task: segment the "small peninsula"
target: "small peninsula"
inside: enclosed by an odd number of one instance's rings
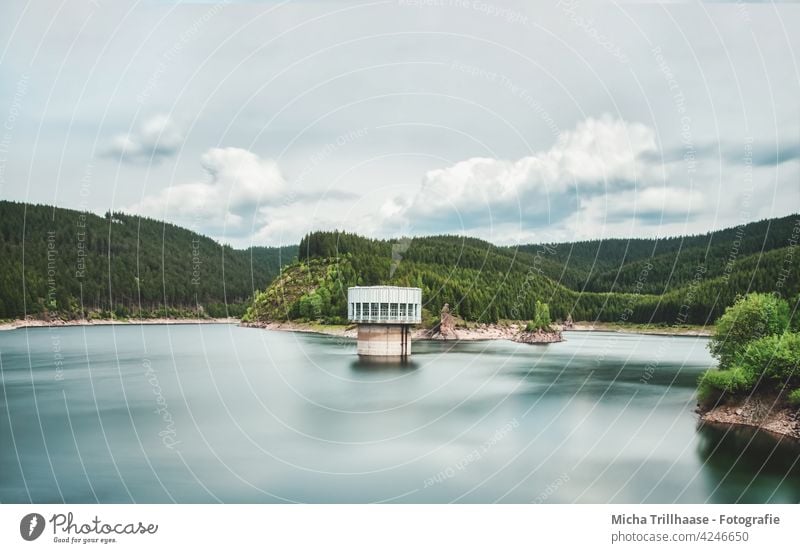
[[[749,294],[738,299],[718,320],[715,333],[709,343],[710,352],[719,360],[719,367],[710,369],[700,377],[698,391],[698,410],[703,423],[720,423],[754,427],[790,438],[800,439],[800,335],[797,315],[791,316],[789,302],[772,294]]]

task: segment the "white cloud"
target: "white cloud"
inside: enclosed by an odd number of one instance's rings
[[[699,213],[705,209],[705,196],[700,190],[674,186],[659,186],[614,192],[603,195],[584,198],[581,203],[580,218],[587,227],[597,231],[609,224],[625,224],[637,229],[638,234],[647,234],[642,227],[692,220]]]
[[[315,188],[290,188],[276,162],[240,148],[212,148],[200,159],[208,180],[177,184],[146,197],[128,210],[191,227],[238,246],[295,243],[308,231],[341,229],[377,237],[455,233],[481,237],[498,244],[569,240],[616,236],[652,236],[696,232],[712,221],[719,226],[713,211],[736,212],[743,203],[734,192],[741,185],[728,177],[726,190],[718,190],[719,177],[708,163],[689,178],[683,161],[662,158],[653,130],[647,126],[605,116],[587,119],[561,135],[550,148],[516,160],[470,158],[423,174],[420,186],[403,195],[377,193],[354,201],[354,193],[327,195]],[[796,174],[794,162],[783,165],[787,177]],[[769,184],[771,179],[757,171],[757,182]]]
[[[603,224],[629,198],[610,177],[630,174],[632,152],[624,147],[607,149],[603,132],[579,133],[573,122],[610,111],[622,120],[646,122],[656,133],[666,158],[643,156],[636,190],[688,187],[689,177],[705,199],[685,231],[694,232],[737,223],[744,209],[754,217],[780,216],[797,210],[798,128],[800,84],[793,70],[800,44],[800,33],[775,31],[800,25],[800,11],[787,4],[748,10],[751,21],[743,22],[738,4],[710,11],[694,2],[667,25],[659,5],[629,11],[609,10],[606,2],[581,2],[582,15],[620,47],[628,61],[623,64],[563,13],[563,5],[535,5],[535,19],[543,33],[474,11],[413,9],[391,2],[360,10],[335,11],[325,2],[253,3],[220,11],[208,5],[174,6],[152,1],[133,9],[120,2],[70,2],[54,25],[11,2],[0,3],[0,28],[9,38],[2,66],[1,106],[13,106],[23,74],[33,83],[58,82],[58,94],[48,95],[32,85],[21,103],[13,134],[14,150],[3,167],[2,181],[29,183],[26,187],[0,183],[2,197],[105,211],[111,205],[134,205],[143,196],[142,171],[119,170],[118,163],[161,164],[147,175],[161,186],[173,183],[206,184],[201,175],[170,180],[172,172],[183,176],[208,147],[218,144],[258,144],[258,152],[283,153],[280,163],[288,177],[309,166],[309,153],[320,152],[347,129],[369,128],[369,139],[352,141],[315,167],[290,206],[275,206],[262,216],[297,240],[301,231],[287,222],[318,209],[315,193],[352,167],[371,159],[370,169],[349,172],[340,185],[360,201],[319,201],[319,211],[348,229],[371,218],[375,234],[465,232],[508,241],[513,234],[563,230],[565,239],[572,237],[571,214],[581,214],[578,232],[627,236],[640,232],[619,215],[614,226]],[[443,171],[412,207],[401,202],[390,205],[388,220],[409,219],[387,230],[379,205],[397,194],[411,205],[426,169]],[[98,126],[112,160],[92,167],[92,181],[114,184],[96,187],[84,200],[79,187],[95,152]],[[179,133],[161,133],[173,108],[196,117],[184,146]],[[745,138],[752,138],[755,192],[748,207],[742,199],[750,185],[742,180]],[[457,160],[467,175],[486,170],[497,185],[477,193],[454,173]],[[689,146],[696,150],[699,174],[688,176],[683,159]],[[670,228],[653,224],[640,233],[684,231],[677,214]],[[676,82],[670,82],[653,54],[657,44]],[[572,129],[561,148],[551,137],[559,129]],[[279,47],[262,49],[264,37],[282,36]],[[665,175],[649,180],[644,169],[657,169],[666,162]],[[596,218],[584,217],[590,198],[600,207]],[[398,30],[423,33],[426,39],[410,42]],[[597,164],[607,167],[608,181],[587,179],[599,173]],[[522,12],[532,12],[531,2],[508,0]],[[71,45],[69,70],[62,73],[66,43]],[[511,52],[537,52],[535,63]],[[301,32],[286,34],[284,30],[302,21]],[[595,154],[577,148],[582,136]],[[753,40],[740,40],[744,23]],[[314,53],[307,63],[293,64],[299,57]],[[676,108],[691,119],[688,130]],[[186,38],[177,57],[176,38]],[[534,148],[519,153],[523,140]],[[449,35],[429,32],[446,26]],[[275,78],[274,86],[254,87]],[[576,189],[569,180],[585,178]],[[67,137],[64,125],[75,118]],[[411,186],[391,190],[398,181]],[[259,33],[240,31],[250,25]],[[98,44],[108,45],[99,57]],[[441,184],[453,178],[452,189]]]
[[[122,161],[140,163],[156,163],[167,157],[174,155],[179,149],[183,142],[182,132],[169,116],[162,114],[158,114],[144,121],[138,128],[128,134],[119,134],[113,137],[110,145],[105,152],[106,157],[117,158]]]
[[[657,188],[650,188],[639,191],[635,194],[630,194],[632,198],[631,204],[624,212],[628,214],[636,212],[662,214],[666,216],[687,215],[702,205],[704,195],[698,190],[690,190],[674,187],[661,187]]]
[[[207,181],[186,183],[171,186],[144,198],[138,203],[127,208],[129,212],[170,220],[211,234],[239,236],[250,233],[262,224],[266,207],[286,193],[286,183],[276,162],[269,159],[264,159],[245,149],[229,147],[209,149],[201,158],[201,164],[208,175]]]
[[[643,161],[642,154],[655,152],[657,148],[654,131],[641,123],[629,123],[607,116],[590,118],[578,124],[574,130],[562,133],[550,149],[513,161],[490,158],[471,158],[442,169],[431,170],[424,176],[420,192],[409,202],[393,198],[384,204],[382,212],[395,224],[404,217],[410,227],[434,230],[441,223],[441,230],[459,230],[454,221],[468,221],[471,227],[506,223],[513,219],[522,224],[549,223],[566,218],[577,209],[579,197],[617,191],[621,188],[632,189],[658,182],[660,171],[656,164]]]

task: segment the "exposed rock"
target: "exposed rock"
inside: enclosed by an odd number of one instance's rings
[[[547,331],[540,329],[533,331],[522,331],[512,338],[513,341],[530,344],[540,344],[555,343],[563,341],[562,331],[558,330]]]
[[[459,338],[456,332],[455,327],[456,322],[449,309],[449,304],[445,303],[441,311],[439,323],[427,332],[425,337],[428,339],[437,340],[458,340]]]
[[[541,344],[554,343],[563,341],[563,336],[559,327],[549,331],[540,330],[531,332],[526,331],[524,326],[516,323],[506,324],[479,324],[469,328],[460,328],[456,330],[455,324],[456,320],[449,312],[449,306],[446,304],[441,313],[440,323],[428,330],[419,330],[412,335],[412,340],[506,340],[532,344]]]
[[[460,327],[456,332],[455,323],[456,319],[449,312],[449,306],[442,319],[444,323],[444,332],[441,323],[432,329],[417,329],[412,334],[412,340],[455,340],[464,341],[487,340],[506,340],[532,344],[543,344],[563,341],[560,329],[556,328],[553,332],[525,332],[525,326],[518,323],[502,324],[490,324],[484,323],[473,325],[468,328]],[[260,328],[272,330],[319,333],[348,338],[355,338],[357,334],[357,325],[335,326],[289,321],[253,321],[242,322],[241,326]]]
[[[270,330],[311,333],[318,333],[341,337],[352,338],[357,338],[357,325],[352,324],[347,326],[335,325],[325,325],[292,321],[251,321],[249,322],[240,322],[240,326]]]
[[[701,413],[701,420],[706,422],[730,424],[756,427],[777,434],[800,439],[800,424],[796,419],[796,410],[786,406],[774,396],[770,395],[748,397],[735,403],[728,403],[716,406],[709,410]]]

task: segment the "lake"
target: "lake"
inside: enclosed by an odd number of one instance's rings
[[[221,324],[32,328],[0,333],[0,502],[112,503],[141,502],[207,503],[212,502],[552,502],[557,503],[800,502],[800,447],[757,431],[698,425],[694,398],[697,375],[712,363],[703,338],[654,336],[596,332],[566,332],[564,343],[536,346],[499,341],[453,343],[416,341],[408,365],[360,363],[352,340],[312,334],[277,332]]]

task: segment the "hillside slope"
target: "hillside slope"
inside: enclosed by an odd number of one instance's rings
[[[296,258],[297,247],[234,249],[188,230],[160,221],[117,213],[101,217],[90,213],[0,200],[0,318],[14,318],[26,315],[77,318],[93,313],[102,316],[173,316],[205,314],[211,316],[240,316],[255,290],[264,288],[279,272],[281,267]]]
[[[72,210],[0,201],[0,318],[16,318],[24,315],[78,318],[93,313],[100,316],[242,316],[255,291],[260,291],[248,316],[261,320],[309,319],[342,323],[346,314],[347,286],[385,284],[422,287],[427,314],[438,313],[445,302],[467,322],[534,318],[536,301],[548,303],[554,319],[671,324],[704,324],[714,321],[738,295],[753,291],[776,292],[791,300],[800,292],[800,253],[796,246],[800,237],[799,215],[757,222],[704,235],[653,240],[639,239],[499,247],[479,239],[448,235],[380,241],[342,232],[313,232],[297,246],[236,250],[188,230],[164,222],[117,213],[103,217]]]
[[[739,269],[731,266],[750,256],[757,260],[758,256],[790,246],[790,240],[800,238],[800,214],[763,220],[699,235],[672,237],[657,239],[609,239],[547,245],[549,253],[547,263],[541,264],[546,274],[573,289],[591,291],[632,291],[637,282],[637,276],[646,264],[652,265],[648,277],[641,287],[641,292],[660,294],[686,286],[694,279],[694,273],[699,265],[704,266],[706,279],[730,275]],[[767,280],[775,281],[775,265],[771,265],[773,259],[767,259],[761,266],[759,274],[754,275],[756,281]],[[532,253],[543,250],[543,245],[525,245],[518,248],[519,252]]]
[[[302,277],[307,287],[285,294],[286,281],[280,280],[257,297],[256,306],[249,314],[255,320],[303,319],[341,322],[346,315],[346,290],[348,286],[384,284],[421,287],[426,313],[438,313],[444,303],[449,303],[454,312],[467,321],[495,322],[501,319],[533,319],[537,300],[549,304],[553,318],[674,325],[711,323],[741,294],[754,291],[775,292],[794,299],[800,291],[795,246],[800,230],[797,218],[788,217],[696,237],[603,242],[514,247],[498,247],[478,239],[455,236],[435,236],[391,241],[370,239],[343,232],[313,232],[300,241],[298,265],[286,268],[286,275],[295,283]],[[263,307],[281,296],[280,311]]]
[[[599,313],[607,320],[616,320],[638,302],[656,303],[659,297],[633,294],[577,293],[532,270],[533,259],[526,255],[515,255],[481,241],[451,237],[417,238],[408,242],[400,254],[396,244],[339,232],[314,232],[305,237],[300,245],[300,261],[288,267],[273,284],[257,296],[246,317],[253,321],[286,320],[316,320],[335,323],[343,322],[346,316],[346,291],[349,286],[383,284],[420,287],[423,291],[423,308],[426,319],[438,313],[447,302],[453,313],[468,321],[495,322],[501,319],[532,319],[538,299],[549,303],[554,317],[592,318]]]

